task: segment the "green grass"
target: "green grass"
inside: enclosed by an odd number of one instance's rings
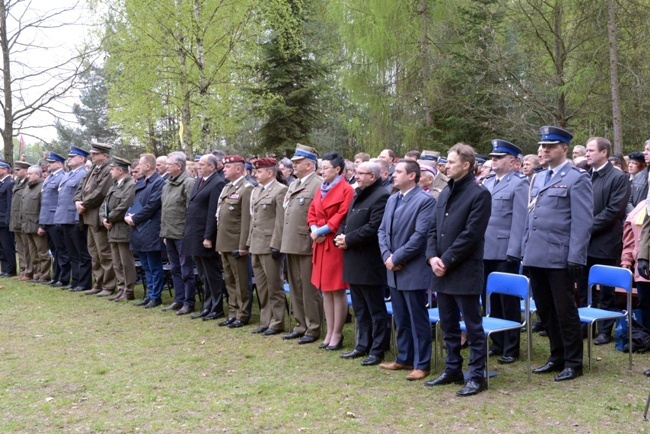
[[[315,344],[302,346],[280,338],[251,335],[251,327],[232,330],[218,327],[215,321],[203,322],[156,309],[148,310],[34,284],[1,279],[0,300],[0,432],[141,432],[170,433],[209,432],[378,432],[382,433],[441,432],[650,432],[642,417],[650,382],[641,372],[650,365],[649,355],[634,355],[634,370],[627,370],[627,355],[614,350],[613,344],[594,348],[593,371],[572,382],[554,383],[551,376],[533,376],[532,384],[527,382],[524,361],[504,367],[492,362],[491,369],[499,372],[487,392],[465,399],[454,396],[459,385],[432,389],[405,379],[406,372],[384,372],[375,367],[360,367],[360,360],[344,361],[335,353],[318,350]],[[548,340],[534,336],[533,366],[541,365],[548,355]],[[345,349],[352,349],[354,326],[347,325]]]

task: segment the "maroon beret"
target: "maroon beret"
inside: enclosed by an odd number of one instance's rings
[[[228,155],[230,156],[226,156],[223,161],[225,163],[223,164],[234,163],[240,163],[245,164],[245,159],[238,155]]]
[[[273,158],[261,158],[256,160],[252,163],[255,169],[266,168],[275,167],[277,164],[277,160]]]

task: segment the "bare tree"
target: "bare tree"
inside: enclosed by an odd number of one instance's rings
[[[0,104],[4,117],[4,122],[0,129],[4,146],[4,155],[6,160],[13,162],[13,137],[20,131],[27,127],[33,130],[50,126],[41,121],[34,123],[28,122],[38,113],[54,114],[59,112],[55,103],[67,94],[76,86],[78,78],[90,66],[89,57],[92,51],[86,47],[79,47],[77,52],[62,56],[52,54],[58,49],[56,38],[47,37],[56,32],[61,35],[80,22],[80,1],[71,1],[69,5],[64,7],[53,7],[49,3],[40,12],[34,0],[0,0],[0,45],[2,57],[1,71],[2,81]],[[40,139],[35,133],[23,134]]]

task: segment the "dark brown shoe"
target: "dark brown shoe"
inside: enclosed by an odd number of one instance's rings
[[[97,297],[105,297],[113,295],[114,291],[105,289],[95,295],[97,295]]]
[[[389,370],[412,370],[414,366],[403,365],[395,362],[392,362],[388,363],[384,363],[380,364],[380,368],[382,369]]]
[[[175,313],[177,314],[175,315],[180,315],[178,316],[185,315],[191,313],[193,313],[195,309],[193,307],[186,305],[185,305]]]
[[[183,306],[183,304],[178,302],[173,302],[173,303],[167,306],[162,308],[162,311],[177,310],[181,309]]]
[[[117,302],[129,300],[134,300],[135,298],[134,294],[131,292],[123,292],[120,296],[115,298],[114,301]]]
[[[110,297],[107,298],[108,301],[114,301],[120,297],[121,297],[124,292],[124,290],[119,290],[114,296]]]

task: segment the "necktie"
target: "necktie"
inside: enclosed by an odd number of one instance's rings
[[[204,182],[204,178],[202,177],[199,184],[198,189],[200,190]]]
[[[499,179],[495,179],[494,187],[495,187],[499,184],[500,180]]]
[[[395,210],[396,209],[398,209],[401,205],[403,201],[403,194],[399,193],[398,196],[396,206]]]
[[[550,181],[553,175],[553,170],[548,170],[546,175],[545,184],[543,185],[547,185]]]

